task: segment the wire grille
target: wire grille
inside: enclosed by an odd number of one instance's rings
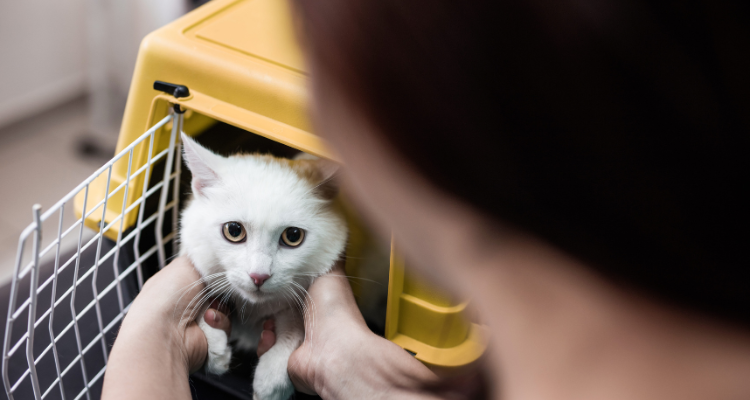
[[[8,398],[63,399],[99,398],[110,347],[120,323],[127,312],[136,294],[154,266],[163,267],[169,254],[176,252],[177,215],[179,206],[180,154],[177,133],[182,130],[182,114],[172,114],[161,120],[43,214],[40,205],[33,206],[33,221],[20,235],[14,273],[11,285],[2,359],[2,376]],[[102,176],[107,176],[105,195],[97,204],[87,204],[92,183]],[[123,183],[112,189],[110,184],[115,163],[127,159],[127,176]],[[70,222],[65,218],[77,193],[84,193],[82,217]],[[108,206],[109,200],[118,201],[122,194],[122,202],[119,215],[105,223],[105,212],[117,208]],[[147,160],[143,166],[134,168],[134,149],[148,147]],[[142,179],[143,185],[140,197],[128,204],[128,191],[134,191],[135,179]],[[92,232],[85,227],[86,217],[97,216],[102,214],[98,232]],[[158,149],[160,130],[166,132],[172,123],[167,149]],[[137,220],[132,228],[125,226],[126,216],[137,211]],[[109,240],[104,233],[119,227],[116,240]]]

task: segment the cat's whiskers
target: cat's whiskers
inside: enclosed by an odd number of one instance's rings
[[[293,300],[288,294],[286,291],[291,289],[287,287],[284,287],[282,291],[280,293],[283,295],[286,302],[289,307],[289,308],[293,309],[294,307],[293,303],[292,305]]]
[[[289,289],[302,304],[304,331],[304,338],[303,340],[309,344],[309,352],[313,347],[314,340],[315,312],[315,305],[314,301],[307,290],[297,282],[292,281],[293,286],[302,290],[302,294],[296,292],[290,287]],[[295,363],[294,367],[299,362],[299,358]]]
[[[304,318],[304,316],[306,311],[305,306],[301,299],[300,294],[295,291],[294,288],[290,288],[290,292],[294,298],[298,309],[302,313]]]
[[[303,326],[305,323],[305,319],[306,309],[305,304],[298,293],[296,293],[294,286],[289,286],[285,288],[292,297],[295,303],[295,304],[302,314],[303,322]],[[307,337],[307,329],[304,330],[305,337]],[[292,281],[292,284],[296,284],[296,282]],[[289,297],[284,293],[287,298]],[[290,308],[293,308],[290,304]]]
[[[217,293],[225,289],[225,288],[231,284],[225,279],[217,279],[197,294],[194,297],[183,312],[183,317],[180,322],[184,319],[185,313],[189,312],[188,317],[185,321],[186,325],[196,319],[197,315],[202,309],[206,301],[211,298]]]
[[[215,286],[219,286],[222,282],[217,281],[211,283],[193,297],[183,311],[181,315],[180,323],[181,327],[183,320],[186,326],[188,324],[195,319],[195,314],[202,304],[205,298],[207,293],[212,293],[215,287]]]
[[[296,301],[298,308],[300,305],[299,303],[300,299],[295,292],[293,286],[289,286],[284,288],[290,291],[288,292],[295,296],[294,297]],[[301,310],[302,314],[302,322],[306,327],[305,311]],[[302,341],[307,341],[307,328],[305,328],[305,333],[304,331],[305,336]],[[291,365],[292,368],[296,367],[296,366],[299,361],[298,360],[295,364]],[[296,284],[296,282],[292,281],[293,284]],[[312,342],[312,339],[310,339],[310,342]],[[289,307],[292,308],[294,307]]]
[[[188,322],[197,319],[198,315],[204,308],[206,302],[210,300],[219,294],[229,286],[228,281],[217,287],[212,289],[212,290],[203,296],[199,303],[195,306],[191,312]]]
[[[213,288],[226,282],[226,280],[216,279],[209,283],[207,286],[194,296],[188,304],[183,312],[187,311],[188,309],[192,309],[193,303],[207,292],[213,290]]]
[[[295,276],[302,276],[316,278],[325,278],[329,277],[346,278],[354,280],[358,280],[376,284],[382,286],[382,283],[374,280],[365,278],[347,275],[340,275],[326,274],[322,275],[316,274],[310,274],[296,273]]]
[[[297,282],[291,280],[291,283],[302,291],[300,300],[303,305],[303,323],[305,326],[305,337],[307,337],[309,332],[309,339],[312,344],[315,322],[315,304],[313,298],[309,294],[306,288],[301,285]],[[310,327],[308,326],[308,319]]]
[[[245,322],[244,312],[246,304],[246,303],[243,301],[242,305],[239,312],[240,320],[244,325]]]
[[[235,290],[235,286],[230,286],[228,290],[226,292],[222,297],[219,303],[219,307],[223,304],[227,306],[228,309],[229,307],[229,301],[231,300],[231,296]]]
[[[212,279],[216,277],[220,277],[226,273],[222,272],[209,275],[201,278],[191,284],[187,285],[187,286],[177,293],[181,293],[175,304],[173,312],[173,316],[176,316],[177,307],[180,303],[185,294],[197,285],[204,284],[206,280]],[[201,293],[207,289],[204,288],[197,294],[194,297],[184,310],[180,319],[181,324],[185,311],[189,309],[193,302],[196,298]],[[210,282],[207,286],[207,288],[213,286],[218,280]]]
[[[174,313],[176,314],[176,309],[182,298],[187,292],[197,285],[204,284],[208,280],[218,276],[225,275],[227,272],[221,272],[209,275],[204,277],[200,278],[194,282],[188,285],[176,293],[175,295],[180,294],[180,296],[175,303]]]

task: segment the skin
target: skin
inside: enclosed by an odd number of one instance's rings
[[[203,333],[194,321],[187,324],[180,320],[179,310],[196,310],[189,302],[205,286],[192,284],[200,278],[188,259],[181,256],[148,280],[134,302],[122,325],[111,352],[103,387],[102,399],[138,399],[191,398],[187,374],[200,368],[206,360],[207,344]],[[320,278],[310,290],[316,308],[324,308],[326,312],[316,313],[315,332],[321,334],[321,340],[309,337],[290,363],[300,365],[299,372],[291,377],[301,391],[325,394],[326,398],[350,397],[352,393],[397,393],[437,381],[435,375],[396,345],[371,333],[358,310],[341,264],[337,264],[329,276]],[[328,384],[328,375],[334,373],[346,375],[345,370],[338,369],[364,362],[370,364],[371,379],[364,379],[349,387],[337,387]],[[324,373],[317,373],[329,359],[319,356],[328,352],[339,354],[343,351],[358,355],[349,359],[347,364],[336,363],[337,369]],[[214,304],[206,312],[206,321],[212,326],[230,332],[229,318]],[[259,356],[269,349],[275,340],[273,319],[265,322],[258,349]],[[438,398],[427,393],[412,397],[427,399]]]
[[[584,264],[539,239],[492,220],[429,183],[381,140],[373,127],[330,85],[320,85],[313,67],[314,119],[316,126],[347,166],[346,182],[355,203],[385,241],[392,232],[411,265],[458,298],[471,298],[481,320],[491,329],[482,371],[490,385],[490,397],[508,399],[731,399],[750,398],[750,333],[720,322],[678,310],[602,279]],[[326,399],[457,398],[454,392],[428,390],[440,381],[433,373],[395,345],[370,333],[357,309],[349,286],[339,266],[328,276],[317,279],[309,291],[315,306],[306,323],[307,331],[312,333],[292,356],[287,369],[298,390],[317,393]],[[185,259],[178,259],[149,280],[126,317],[112,351],[105,380],[103,399],[189,398],[187,373],[205,361],[205,339],[194,324],[181,328],[173,316],[174,294],[198,278]],[[267,322],[259,347],[261,354],[274,344],[273,322]],[[217,325],[227,330],[226,318],[220,312]]]
[[[180,320],[182,310],[194,311],[189,301],[203,289],[202,285],[190,286],[201,277],[186,257],[176,259],[144,284],[142,291],[136,298],[122,324],[112,349],[104,378],[102,399],[144,399],[191,398],[187,377],[190,372],[199,369],[205,361],[207,353],[207,343],[203,333],[194,321],[187,324]],[[230,332],[229,318],[214,305],[206,313],[206,319],[212,326]]]

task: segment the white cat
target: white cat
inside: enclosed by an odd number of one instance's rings
[[[232,349],[229,342],[241,350],[254,350],[257,345],[263,321],[269,317],[275,317],[276,344],[260,358],[253,381],[254,398],[262,400],[286,400],[294,391],[287,373],[287,362],[292,352],[302,343],[305,333],[299,304],[313,279],[329,271],[343,253],[347,238],[347,226],[344,217],[333,202],[337,189],[332,178],[336,168],[335,164],[324,160],[299,159],[289,160],[266,155],[235,155],[227,158],[214,154],[183,134],[184,159],[192,173],[193,198],[182,212],[180,229],[181,255],[188,256],[202,276],[207,286],[202,299],[218,295],[234,304],[232,333],[229,339],[223,331],[210,327],[203,319],[205,305],[197,321],[208,339],[209,351],[206,370],[220,375],[228,370]]]

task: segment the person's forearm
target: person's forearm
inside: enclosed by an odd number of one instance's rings
[[[188,368],[186,359],[168,326],[147,320],[140,313],[126,316],[111,352],[103,385],[102,399],[110,400],[117,399],[191,399],[188,381]],[[151,327],[148,332],[143,331],[146,326]]]

